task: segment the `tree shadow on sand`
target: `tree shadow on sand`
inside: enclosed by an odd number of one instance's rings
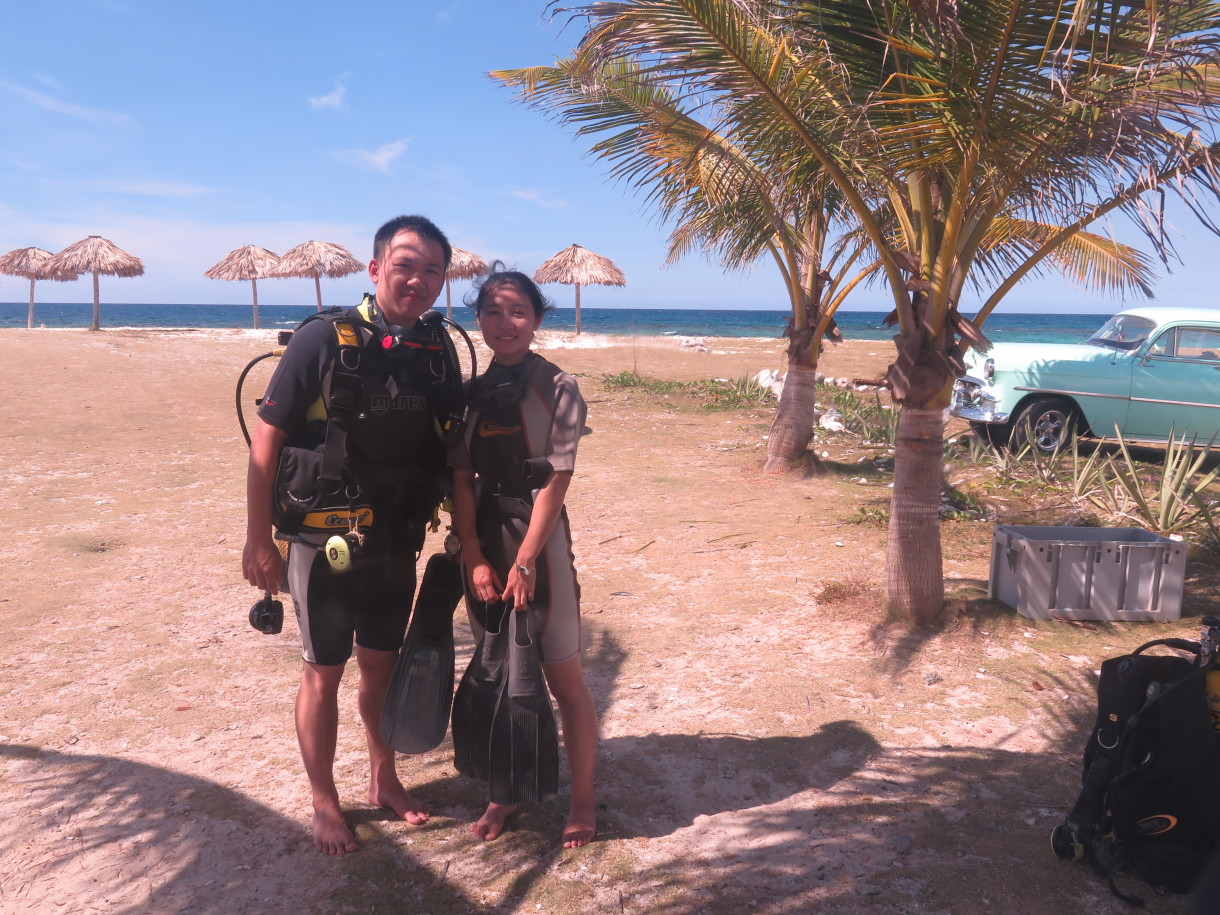
[[[1121,912],[1127,909],[1084,864],[1059,861],[1050,850],[1049,831],[1063,820],[1079,788],[1081,749],[1094,712],[1095,676],[1088,668],[1063,674],[1035,668],[1029,672],[1041,685],[1025,701],[1041,708],[1040,731],[1052,741],[1049,749],[1027,750],[1030,727],[1019,723],[1013,733],[983,731],[979,745],[881,746],[865,718],[832,720],[806,735],[759,737],[725,734],[649,734],[608,738],[602,742],[600,791],[611,808],[602,816],[602,839],[628,840],[640,853],[641,867],[632,882],[618,887],[622,910],[678,915],[706,912],[881,912],[912,911],[1029,913]],[[920,650],[927,635],[915,633],[878,666],[878,676],[902,676]],[[1189,903],[1184,897],[1157,897],[1148,887],[1130,883],[1125,887],[1147,898],[1149,912],[1182,912]],[[991,626],[1001,607],[976,606],[967,628]],[[615,655],[611,643],[595,656],[605,662]]]
[[[350,861],[317,855],[303,826],[225,786],[151,765],[109,756],[72,755],[21,745],[0,746],[0,780],[5,786],[6,827],[0,835],[0,911],[65,911],[234,913],[299,912],[333,909],[333,901],[353,869]],[[435,911],[467,912],[472,906],[454,889],[427,878],[427,869],[398,853],[399,870],[408,869],[428,893],[417,896]]]
[[[856,772],[882,750],[875,740],[853,721],[832,721],[808,735],[760,737],[732,734],[650,734],[604,737],[599,745],[599,838],[587,852],[563,850],[556,840],[566,819],[569,781],[565,775],[561,796],[545,803],[525,806],[512,818],[510,831],[494,843],[471,842],[462,821],[473,819],[486,803],[486,784],[458,776],[437,777],[416,787],[439,815],[460,821],[452,833],[437,839],[446,849],[433,857],[454,861],[446,877],[460,883],[474,879],[506,911],[526,904],[555,871],[598,860],[607,843],[666,838],[707,818],[723,815],[750,817],[758,809],[787,802],[802,792],[829,790]],[[366,844],[348,863],[359,870],[362,881],[361,906],[374,896],[385,899],[386,887],[404,879],[395,844],[413,830]],[[594,699],[604,712],[627,655],[613,635],[601,632],[587,654],[586,667]],[[576,890],[581,905],[620,911],[619,898],[632,887],[617,882],[609,886],[593,884]],[[436,752],[447,756],[453,752],[448,740]],[[356,827],[364,817],[348,813],[349,820]],[[650,911],[635,905],[626,911]]]
[[[778,736],[758,738],[728,734],[656,734],[608,739],[602,742],[602,767],[614,770],[615,790],[628,800],[632,817],[613,816],[606,835],[616,838],[656,838],[694,824],[698,818],[774,804],[805,790],[825,790],[856,771],[881,749],[876,740],[855,722],[842,720],[828,723],[807,736]]]
[[[1080,787],[1080,755],[1094,712],[1095,675],[1087,669],[1060,676],[1044,669],[1036,673],[1044,689],[1029,702],[1042,706],[1044,733],[1053,739],[1053,747],[1035,751],[1021,749],[1027,728],[978,735],[989,745],[882,746],[867,732],[867,721],[835,720],[807,736],[752,739],[728,735],[650,735],[606,741],[607,790],[623,808],[611,817],[613,838],[657,840],[621,901],[625,909],[667,915],[692,915],[703,912],[881,912],[1116,913],[1130,911],[1085,864],[1059,861],[1050,849],[1049,832],[1065,818]],[[1124,889],[1146,899],[1148,913],[1186,912],[1190,900],[1181,896],[1158,897],[1150,887],[1129,876],[1119,880]]]

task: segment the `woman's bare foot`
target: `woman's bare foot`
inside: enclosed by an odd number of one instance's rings
[[[370,783],[368,802],[375,806],[389,808],[402,819],[412,825],[419,825],[430,819],[430,811],[427,805],[409,793],[396,777],[382,779],[380,786],[374,782]]]
[[[588,844],[596,834],[596,811],[594,805],[580,805],[572,804],[568,819],[562,834],[562,843],[564,848],[576,848]]]
[[[482,817],[469,827],[474,836],[485,841],[491,841],[496,839],[503,833],[507,818],[517,809],[516,805],[507,805],[490,802]]]
[[[341,855],[357,850],[358,843],[337,806],[325,805],[316,805],[312,825],[312,836],[315,847],[319,852],[329,855]]]

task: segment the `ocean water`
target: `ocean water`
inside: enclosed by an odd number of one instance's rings
[[[781,337],[789,315],[787,311],[742,309],[733,310],[581,308],[581,332],[617,336],[660,336]],[[103,304],[99,307],[101,327],[186,328],[252,328],[252,311],[250,305]],[[1082,342],[1105,321],[1107,314],[1060,314],[992,313],[983,329],[992,341],[1031,342]],[[35,326],[63,328],[87,328],[92,322],[92,303],[52,303],[35,305]],[[886,312],[842,311],[836,317],[846,339],[888,340],[895,332],[881,324]],[[288,306],[260,305],[260,326],[267,330],[291,329],[316,309],[312,306]],[[0,303],[0,328],[26,327],[28,303]],[[545,319],[545,327],[556,330],[574,330],[576,312],[571,308],[558,308]],[[455,321],[473,326],[473,317],[465,306],[453,308]]]

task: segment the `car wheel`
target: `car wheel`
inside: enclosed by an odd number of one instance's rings
[[[1076,420],[1074,409],[1068,402],[1054,398],[1041,398],[1028,403],[1015,417],[1011,425],[1010,449],[1016,451],[1028,445],[1043,453],[1050,453],[1064,446],[1070,441]]]

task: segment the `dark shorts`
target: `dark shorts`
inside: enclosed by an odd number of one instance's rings
[[[378,651],[396,651],[401,647],[413,600],[416,582],[416,552],[410,548],[384,549],[358,558],[349,570],[338,573],[331,568],[322,550],[295,542],[291,548],[288,565],[288,580],[302,640],[302,656],[308,662],[326,666],[343,664],[352,656],[353,644]]]

